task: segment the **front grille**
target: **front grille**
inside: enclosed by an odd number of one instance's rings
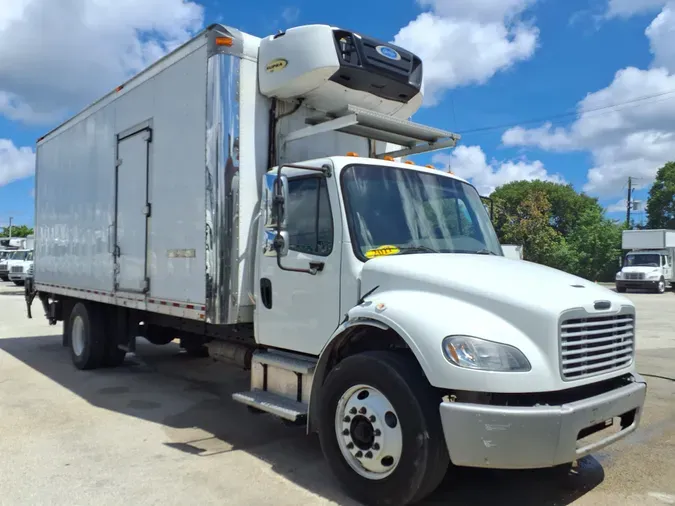
[[[620,369],[630,364],[633,360],[635,331],[633,313],[608,316],[590,316],[583,318],[566,319],[562,322],[560,331],[561,353],[561,368],[563,379],[568,380],[575,380]]]
[[[628,280],[644,280],[645,278],[645,273],[629,272],[630,273],[625,273],[625,278]]]
[[[22,273],[23,271],[23,266],[14,266],[11,268],[11,272],[14,273]]]
[[[8,267],[5,265],[1,265],[0,268],[0,273],[7,273],[8,271]]]

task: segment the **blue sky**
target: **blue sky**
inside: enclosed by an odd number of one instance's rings
[[[656,170],[675,150],[675,85],[675,17],[667,0],[361,0],[344,0],[338,4],[295,0],[285,4],[269,0],[238,4],[233,9],[224,2],[176,0],[110,0],[115,12],[84,6],[87,0],[16,0],[13,11],[0,12],[0,227],[13,215],[15,223],[33,224],[32,172],[34,140],[65,118],[209,22],[218,21],[261,36],[298,24],[328,23],[401,44],[424,57],[427,101],[413,120],[462,133],[461,147],[442,155],[422,157],[472,180],[485,193],[510,180],[539,178],[566,181],[600,199],[614,217],[622,217],[621,202],[629,174],[644,186],[650,183]],[[4,42],[23,33],[30,33],[35,46],[19,50]],[[35,20],[49,16],[57,27],[35,32]],[[646,187],[635,192],[636,199],[646,199]]]

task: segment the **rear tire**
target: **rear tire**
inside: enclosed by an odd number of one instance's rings
[[[102,364],[106,347],[106,334],[99,308],[93,304],[77,302],[70,313],[67,329],[69,334],[68,338],[73,364],[79,369],[85,370],[99,368]]]
[[[626,287],[622,286],[616,286],[616,291],[619,293],[625,293],[626,291]]]
[[[347,357],[331,370],[321,391],[318,421],[321,446],[325,457],[333,473],[349,495],[361,502],[371,505],[406,505],[421,500],[435,490],[445,475],[449,464],[449,459],[439,413],[440,397],[428,383],[415,358],[390,351],[371,351]]]

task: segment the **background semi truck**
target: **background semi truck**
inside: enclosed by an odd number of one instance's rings
[[[647,386],[635,370],[635,308],[629,300],[595,284],[540,265],[505,258],[485,208],[475,188],[460,177],[406,160],[406,156],[455,146],[459,136],[407,120],[421,106],[423,63],[411,52],[363,35],[324,25],[301,26],[261,39],[221,25],[214,25],[37,141],[35,272],[26,289],[29,317],[32,300],[38,297],[51,324],[63,321],[63,341],[78,369],[120,365],[140,334],[156,345],[180,338],[183,348],[250,368],[251,390],[232,395],[241,403],[317,432],[330,469],[350,495],[368,504],[408,504],[431,494],[452,464],[463,466],[517,469],[564,466],[633,432],[639,424]]]
[[[652,230],[624,230],[622,236],[622,249],[628,251],[622,261],[622,268],[616,275],[616,288],[618,292],[624,292],[628,289],[648,289],[657,293],[664,293],[667,287],[675,288],[675,230],[656,229]]]

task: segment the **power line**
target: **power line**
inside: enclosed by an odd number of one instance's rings
[[[474,133],[480,133],[495,130],[507,129],[527,124],[547,122],[553,123],[557,120],[575,117],[581,114],[585,114],[597,112],[612,112],[611,110],[621,106],[636,105],[644,101],[656,98],[667,97],[666,100],[673,99],[671,95],[675,94],[675,89],[664,92],[640,97],[634,99],[616,103],[610,105],[588,109],[581,111],[577,110],[556,114],[546,117],[534,118],[513,123],[495,125],[464,130],[460,130],[456,132],[462,135]],[[660,100],[652,102],[655,103],[661,102]]]

